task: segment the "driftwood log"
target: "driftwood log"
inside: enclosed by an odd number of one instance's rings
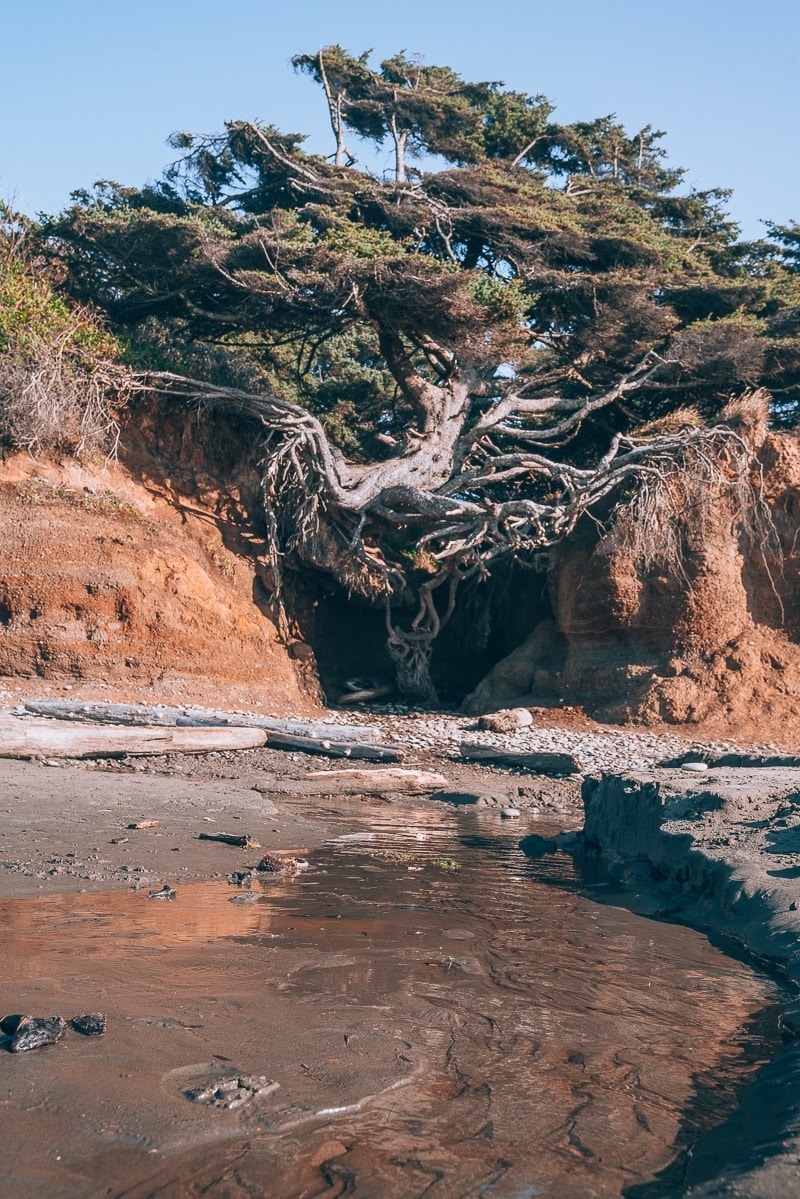
[[[253,728],[170,728],[68,727],[59,721],[31,720],[6,717],[0,719],[0,757],[21,758],[35,756],[78,758],[118,757],[171,753],[204,753],[216,750],[235,750],[262,747],[266,740],[265,731]]]
[[[395,747],[370,743],[347,742],[339,740],[320,739],[267,731],[267,747],[284,750],[296,750],[308,753],[322,754],[332,757],[371,760],[381,762],[400,762],[403,758],[403,751]]]
[[[460,756],[471,761],[503,766],[523,768],[533,773],[549,775],[566,775],[580,772],[582,768],[578,761],[570,754],[551,752],[517,752],[498,749],[494,747],[465,742],[460,745]]]
[[[60,720],[81,721],[139,726],[178,727],[247,727],[264,729],[270,732],[342,742],[374,742],[380,737],[380,730],[374,726],[357,726],[330,724],[319,721],[286,720],[265,716],[178,707],[163,707],[95,702],[45,700],[29,700],[24,705],[27,712]]]
[[[344,693],[340,696],[338,701],[339,705],[346,705],[372,701],[392,695],[395,689],[392,687],[386,686],[376,688],[356,690]]]
[[[321,785],[327,783],[331,784],[336,788],[363,794],[375,794],[387,791],[431,792],[447,788],[449,783],[443,775],[434,772],[414,769],[388,768],[386,769],[347,769],[327,771],[314,771],[306,773],[303,777],[305,781],[312,781]]]

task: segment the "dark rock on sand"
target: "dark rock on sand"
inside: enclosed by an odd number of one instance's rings
[[[100,1013],[84,1013],[72,1019],[70,1023],[73,1029],[84,1036],[96,1036],[103,1035],[106,1030],[107,1023],[105,1014]]]
[[[11,1042],[10,1050],[13,1054],[38,1048],[58,1041],[65,1035],[67,1026],[64,1020],[59,1015],[47,1018],[25,1017],[20,1022]]]

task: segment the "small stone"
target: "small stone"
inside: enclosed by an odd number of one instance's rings
[[[169,900],[174,900],[176,893],[175,889],[171,888],[168,884],[164,884],[160,891],[150,891],[148,894],[148,899]]]
[[[500,814],[502,818],[515,818],[520,816],[520,810],[513,807],[502,808]]]
[[[708,770],[708,764],[704,762],[694,761],[681,763],[681,769],[686,771],[695,772],[704,772]]]
[[[71,1024],[74,1030],[85,1036],[96,1036],[103,1035],[106,1030],[106,1016],[102,1013],[84,1013],[72,1019]]]

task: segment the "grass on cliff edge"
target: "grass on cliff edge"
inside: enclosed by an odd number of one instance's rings
[[[59,452],[79,455],[98,451],[114,453],[119,432],[116,414],[126,400],[131,387],[129,373],[121,362],[121,347],[92,310],[69,304],[56,294],[45,265],[28,253],[25,221],[0,204],[0,446],[10,450],[26,450],[34,454]]]

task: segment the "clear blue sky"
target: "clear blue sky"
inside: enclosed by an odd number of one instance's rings
[[[322,98],[311,81],[292,72],[289,57],[337,41],[356,53],[373,46],[379,59],[402,49],[452,66],[468,79],[497,79],[516,89],[545,94],[557,104],[556,120],[590,119],[614,111],[631,132],[648,123],[665,130],[671,162],[688,167],[691,184],[734,188],[730,209],[748,237],[761,234],[759,219],[800,220],[800,155],[796,130],[800,109],[800,0],[421,0],[353,0],[339,4],[324,0],[23,0],[0,0],[0,26],[5,44],[0,122],[0,195],[26,212],[57,211],[67,202],[70,191],[106,177],[133,186],[158,175],[173,156],[164,140],[177,128],[211,133],[229,118],[257,118],[310,134],[309,148],[322,152],[332,149]]]

